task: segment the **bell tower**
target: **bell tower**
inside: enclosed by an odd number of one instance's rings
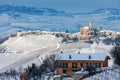
[[[89,29],[93,29],[93,23],[91,22],[90,21],[88,25]]]

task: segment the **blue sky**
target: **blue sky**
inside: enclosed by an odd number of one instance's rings
[[[120,0],[0,0],[0,5],[8,4],[13,5],[23,5],[37,7],[44,7],[51,8],[63,11],[70,12],[79,12],[90,11],[101,8],[115,8],[120,9]]]

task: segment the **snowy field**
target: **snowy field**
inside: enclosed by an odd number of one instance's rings
[[[120,67],[115,65],[110,67],[109,67],[106,69],[104,69],[106,70],[93,76],[89,77],[85,79],[82,80],[120,80]]]
[[[7,51],[4,52],[6,53],[0,53],[0,72],[2,72],[6,70],[15,69],[19,69],[17,68],[22,67],[24,68],[33,63],[37,63],[35,64],[40,65],[45,57],[51,54],[56,54],[62,52],[60,51],[67,52],[77,52],[81,50],[81,47],[83,50],[90,49],[91,45],[92,46],[94,50],[95,48],[95,52],[107,54],[109,54],[109,50],[113,47],[109,45],[100,44],[96,44],[92,45],[88,43],[84,43],[83,41],[72,43],[66,43],[68,44],[61,43],[62,38],[57,38],[53,35],[49,35],[47,34],[45,35],[28,35],[20,37],[19,36],[17,37],[11,37],[2,44],[0,46]],[[110,66],[112,64],[111,62]],[[86,53],[88,53],[87,51]]]
[[[26,35],[28,36],[20,37],[14,37],[10,38],[2,44],[0,46],[3,46],[7,48],[7,49],[5,53],[0,53],[0,71],[5,71],[3,70],[17,68],[21,66],[23,67],[27,67],[27,65],[31,65],[33,63],[38,63],[36,64],[40,65],[42,61],[42,59],[44,59],[46,55],[49,55],[53,53],[51,52],[58,50],[58,49],[60,46],[60,44],[59,44],[61,40],[61,38],[56,38],[55,36],[51,35]]]

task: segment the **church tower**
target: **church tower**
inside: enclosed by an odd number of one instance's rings
[[[93,29],[93,23],[91,22],[90,21],[88,25],[89,29]]]

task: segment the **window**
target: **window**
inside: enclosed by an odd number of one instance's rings
[[[68,63],[63,63],[63,67],[62,65],[63,68],[68,68]]]
[[[86,66],[88,66],[88,63],[86,63]]]
[[[96,68],[97,66],[98,68],[98,63],[94,63]]]
[[[101,63],[95,63],[95,67],[101,67]]]
[[[63,70],[63,73],[66,74],[68,72],[65,70]]]
[[[100,62],[98,66],[101,67],[101,63]]]
[[[73,72],[77,72],[79,70],[72,70]]]
[[[93,63],[91,62],[88,64],[91,66],[93,66]]]
[[[77,68],[77,63],[72,63],[72,68]]]
[[[83,63],[81,63],[81,67],[83,67]]]

